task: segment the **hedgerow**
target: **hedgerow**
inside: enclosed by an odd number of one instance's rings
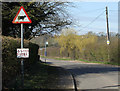
[[[17,48],[20,48],[20,39],[18,38],[7,37],[3,36],[2,39],[2,85],[3,87],[7,87],[9,85],[9,81],[10,83],[16,76],[20,75],[21,69],[21,59],[18,59],[17,56]],[[24,69],[27,70],[28,70],[30,66],[39,60],[38,52],[39,46],[28,41],[29,40],[24,40],[24,48],[29,48],[29,58],[25,59],[24,60]]]

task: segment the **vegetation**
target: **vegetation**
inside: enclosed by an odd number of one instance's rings
[[[73,29],[64,29],[61,34],[62,35],[58,35],[53,38],[53,40],[57,42],[59,45],[57,47],[53,46],[55,47],[50,47],[50,46],[47,48],[48,56],[57,57],[66,57],[76,60],[77,58],[77,60],[81,59],[86,60],[93,62],[107,63],[118,64],[119,54],[118,44],[119,42],[118,38],[118,34],[110,33],[111,37],[110,35],[110,45],[107,45],[106,34],[101,33],[97,34],[90,32],[84,35],[78,35],[78,33]],[[43,55],[45,54],[43,53],[42,53]],[[44,53],[44,50],[43,51]]]
[[[105,64],[118,65],[120,66],[120,64],[119,63],[111,62],[99,61],[91,61],[80,59],[75,61],[81,61],[87,63],[92,63]],[[69,58],[55,58],[54,56],[54,59],[59,60],[71,61],[71,59]],[[49,57],[47,58],[51,58],[53,57]],[[43,55],[43,57],[44,57],[44,56]]]
[[[20,70],[21,68],[20,63],[20,59],[17,59],[17,48],[20,48],[20,39],[18,38],[15,39],[11,37],[7,37],[3,36],[2,39],[2,65],[3,63],[2,70],[2,77],[3,75],[2,81],[3,83],[2,84],[3,88],[6,88],[13,79],[17,77],[16,76],[20,75],[21,70]],[[30,55],[29,59],[24,59],[24,67],[27,71],[31,65],[32,64],[36,63],[39,59],[38,53],[38,49],[39,47],[35,44],[28,42],[30,41],[24,40],[24,47],[27,48],[25,47],[29,48]]]
[[[41,2],[2,2],[2,28],[4,31],[2,33],[3,35],[8,36],[16,37],[20,37],[20,25],[18,24],[12,24],[12,22],[20,7],[23,6],[25,9],[28,15],[32,21],[32,23],[30,24],[25,24],[24,29],[25,29],[24,34],[24,38],[29,40],[36,36],[47,34],[50,34],[61,31],[62,28],[67,26],[71,24],[71,20],[67,18],[69,17],[68,16],[65,10],[65,7],[70,4],[69,3],[61,2],[48,2],[45,1]]]
[[[71,29],[69,30],[70,29],[67,29],[63,30],[62,34],[58,37],[56,38],[61,48],[60,51],[61,55],[62,53],[62,52],[66,51],[68,55],[69,58],[71,55],[71,58],[76,59],[80,58],[79,57],[78,52],[83,53],[84,49],[85,51],[86,46],[95,42],[96,40],[97,42],[97,37],[93,34],[89,33],[86,35],[82,36],[78,36],[76,32],[77,31],[75,31]]]
[[[32,65],[29,69],[30,70],[25,71],[24,78],[24,89],[47,89],[56,88],[56,83],[60,82],[59,81],[58,78],[59,80],[59,73],[57,68],[52,66],[50,66],[44,63],[38,62],[36,62],[36,63]],[[9,85],[8,88],[11,89],[17,90],[22,89],[21,84],[21,76],[18,76],[15,80],[15,82]]]

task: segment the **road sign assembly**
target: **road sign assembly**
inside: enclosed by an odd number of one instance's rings
[[[21,6],[18,12],[12,22],[12,23],[17,24],[21,24],[21,50],[19,47],[17,50],[17,58],[21,58],[21,68],[22,80],[21,78],[22,82],[21,80],[22,87],[24,87],[24,63],[23,58],[29,58],[29,49],[27,48],[22,48],[24,47],[23,43],[24,45],[23,31],[24,33],[23,28],[23,23],[32,23],[32,22],[25,10],[23,6]]]
[[[23,6],[21,6],[17,14],[13,20],[12,23],[32,23],[32,22],[25,10]]]

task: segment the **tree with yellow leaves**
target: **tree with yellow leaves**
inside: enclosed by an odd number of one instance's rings
[[[57,40],[59,45],[60,45],[61,49],[60,47],[60,52],[62,55],[62,52],[66,51],[67,55],[68,53],[68,58],[71,54],[72,56],[72,53],[76,48],[75,42],[77,34],[77,32],[73,29],[63,29],[60,36],[55,39]]]
[[[92,33],[88,33],[87,35],[81,35],[83,36],[77,35],[77,32],[73,29],[64,29],[59,37],[57,37],[57,40],[61,48],[60,51],[61,55],[62,53],[62,52],[66,51],[68,54],[68,58],[69,56],[74,59],[79,58],[79,53],[82,53],[83,55],[85,48],[86,50],[86,46],[94,43],[97,41],[97,36],[96,35]]]

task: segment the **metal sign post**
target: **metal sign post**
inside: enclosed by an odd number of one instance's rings
[[[22,87],[24,87],[24,61],[25,60],[21,59],[21,68],[22,80],[21,85],[22,83]],[[23,36],[23,23],[21,23],[21,48],[23,48],[24,39]]]
[[[47,49],[46,48],[48,44],[49,43],[45,41],[45,63],[46,61],[47,53]]]
[[[46,47],[46,41],[45,43],[45,63],[46,61],[47,54]]]

